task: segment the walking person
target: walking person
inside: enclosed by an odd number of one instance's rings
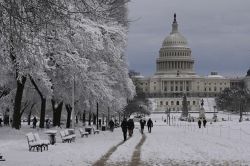
[[[46,128],[49,129],[50,127],[50,119],[47,118],[46,121]]]
[[[201,120],[199,118],[198,123],[199,128],[201,128]]]
[[[121,124],[122,131],[123,133],[124,141],[126,141],[127,137],[127,135],[128,123],[126,119],[127,118],[124,118]]]
[[[112,119],[109,121],[109,127],[111,131],[112,132],[113,132],[115,123],[114,122]]]
[[[206,127],[206,123],[207,123],[206,119],[204,119],[203,122],[204,129]]]
[[[150,117],[148,121],[147,120],[148,132],[151,133],[151,129],[153,126],[153,121],[151,119]]]
[[[36,127],[37,120],[35,116],[33,119],[33,128],[37,128]]]
[[[4,125],[7,126],[9,125],[9,117],[10,116],[6,115],[4,117]]]
[[[128,128],[129,136],[131,137],[133,135],[134,123],[134,122],[132,118],[131,117],[128,121]]]
[[[146,123],[145,119],[141,119],[140,121],[141,131],[142,135],[143,134],[144,128],[144,127]]]

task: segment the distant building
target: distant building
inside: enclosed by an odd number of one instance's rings
[[[170,109],[172,111],[181,111],[182,105],[182,98],[185,93],[188,98],[189,110],[198,111],[200,107],[201,98],[208,97],[213,97],[217,96],[219,92],[223,91],[225,88],[236,87],[240,87],[247,86],[250,90],[250,71],[248,71],[248,76],[245,78],[227,78],[218,74],[217,72],[211,72],[211,74],[207,76],[200,76],[196,74],[193,67],[195,61],[192,57],[192,52],[185,37],[179,32],[176,17],[174,14],[174,20],[172,24],[172,31],[169,36],[165,38],[159,51],[159,56],[156,60],[156,72],[152,77],[135,76],[133,77],[148,97],[154,99],[157,105],[156,111],[166,111],[166,109]]]

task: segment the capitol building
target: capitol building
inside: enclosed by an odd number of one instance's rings
[[[166,110],[175,111],[182,111],[182,106],[183,96],[186,95],[188,103],[189,110],[194,111],[198,111],[200,107],[201,100],[204,99],[205,103],[210,110],[205,111],[215,111],[210,109],[215,109],[215,103],[214,98],[222,91],[226,88],[237,87],[246,87],[250,89],[250,72],[249,70],[246,77],[227,78],[218,74],[217,72],[211,72],[211,74],[207,76],[200,76],[195,73],[194,69],[194,65],[195,61],[192,56],[192,51],[188,44],[186,38],[179,32],[177,23],[176,14],[174,14],[174,19],[172,25],[172,30],[170,33],[170,35],[165,38],[159,51],[159,55],[156,61],[156,71],[154,75],[150,77],[136,76],[132,77],[138,81],[136,81],[139,87],[146,93],[147,97],[154,101],[156,106],[153,112],[165,112]]]

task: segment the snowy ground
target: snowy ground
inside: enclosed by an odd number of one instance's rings
[[[61,143],[61,139],[58,134],[56,146],[50,145],[48,151],[38,152],[29,152],[25,134],[30,131],[37,131],[43,139],[48,137],[44,132],[45,130],[37,130],[32,129],[24,125],[20,131],[13,130],[7,127],[0,128],[0,152],[7,161],[0,162],[0,166],[63,166],[80,165],[84,166],[91,165],[115,165],[147,165],[145,166],[186,165],[250,165],[250,121],[244,121],[239,124],[237,115],[219,114],[219,119],[231,119],[231,121],[220,121],[212,124],[208,123],[206,128],[198,129],[197,122],[183,122],[177,120],[177,114],[173,115],[175,119],[171,120],[171,127],[164,122],[165,115],[161,114],[150,115],[154,122],[154,126],[151,133],[145,132],[144,136],[141,135],[137,126],[132,137],[123,143],[122,133],[120,128],[116,129],[113,133],[105,130],[98,135],[91,135],[87,138],[81,138],[77,130],[77,139],[75,143]]]

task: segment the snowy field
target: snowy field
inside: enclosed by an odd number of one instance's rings
[[[61,139],[58,132],[56,145],[50,145],[48,151],[38,152],[29,152],[25,134],[31,131],[39,133],[42,138],[47,139],[46,130],[34,129],[24,125],[20,131],[13,130],[7,127],[0,127],[0,152],[7,161],[0,161],[0,166],[64,166],[113,165],[139,165],[154,166],[177,165],[228,165],[232,166],[243,165],[250,165],[250,121],[238,122],[239,116],[219,113],[218,116],[219,122],[213,123],[208,122],[206,128],[198,128],[197,122],[185,122],[177,120],[179,115],[175,114],[171,118],[171,126],[167,125],[164,121],[166,115],[162,114],[152,114],[151,117],[155,123],[151,133],[145,132],[144,136],[140,135],[138,123],[136,123],[136,128],[132,137],[125,142],[123,140],[121,129],[117,128],[113,133],[109,131],[103,131],[99,134],[91,135],[87,138],[81,138],[77,129],[76,131],[77,137],[76,142],[70,143],[61,143]],[[222,118],[228,121],[221,121]],[[248,118],[244,115],[244,119]],[[209,117],[212,115],[205,115]],[[192,116],[196,116],[194,113]]]

